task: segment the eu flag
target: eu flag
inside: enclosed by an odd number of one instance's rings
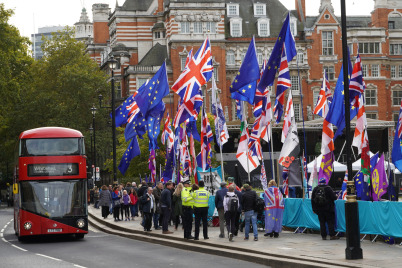
[[[125,174],[130,164],[130,161],[136,156],[140,155],[140,150],[138,142],[137,137],[134,137],[127,148],[122,158],[118,167],[118,168],[123,175]]]
[[[196,122],[197,121],[191,120],[186,124],[186,133],[187,131],[188,135],[192,135],[194,139],[200,142],[201,140],[200,134],[198,132]]]
[[[158,71],[147,84],[144,90],[140,92],[135,96],[134,100],[136,101],[142,115],[145,116],[151,110],[156,107],[169,92],[169,86],[167,78],[166,65],[165,61]]]
[[[230,87],[231,98],[242,101],[246,101],[253,105],[256,88],[257,81],[260,77],[260,73],[255,44],[254,36],[251,41],[239,71],[236,76]]]
[[[281,56],[284,43],[285,45],[287,56],[287,61],[290,62],[297,54],[295,43],[293,36],[291,32],[289,23],[290,17],[290,13],[288,13],[278,37],[273,50],[270,57],[267,65],[266,66],[260,81],[258,85],[258,89],[262,92],[264,91],[266,87],[273,85],[277,71],[281,62]]]

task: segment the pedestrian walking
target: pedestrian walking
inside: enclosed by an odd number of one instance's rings
[[[151,231],[152,223],[152,218],[155,211],[155,201],[154,197],[152,193],[153,191],[152,187],[148,187],[148,191],[142,196],[140,200],[141,200],[144,217],[144,222],[143,227],[144,225],[144,231],[150,232]]]
[[[153,195],[155,199],[155,203],[156,208],[153,217],[154,226],[155,230],[159,230],[161,229],[159,225],[159,220],[161,212],[160,202],[162,190],[163,190],[163,184],[162,182],[158,182],[156,186],[153,190]]]
[[[182,206],[183,212],[183,216],[184,238],[187,239],[194,239],[194,238],[191,234],[192,229],[193,213],[193,209],[194,201],[192,195],[192,189],[190,186],[190,180],[187,180],[183,182],[184,189],[181,193]]]
[[[329,185],[326,185],[326,178],[320,178],[319,183],[313,190],[311,200],[313,212],[318,215],[318,217],[320,224],[320,230],[323,241],[327,239],[326,223],[327,224],[330,236],[330,240],[336,240],[340,238],[336,236],[335,229],[335,205],[334,201],[337,199],[336,195],[333,190]]]
[[[123,197],[122,195],[123,202],[122,204],[124,212],[125,217],[125,221],[130,221],[130,201],[131,203],[130,196],[128,194],[127,190],[123,190]]]
[[[236,223],[236,218],[240,204],[239,199],[235,192],[235,187],[236,186],[233,185],[229,186],[227,194],[225,195],[223,203],[226,223],[226,227],[228,232],[229,241],[233,241],[233,236],[236,231],[237,233],[235,221]]]
[[[113,213],[114,221],[119,221],[119,214],[121,205],[120,201],[121,197],[117,186],[116,185],[113,189],[112,195],[113,205]]]
[[[250,220],[252,225],[254,237],[254,241],[258,241],[257,217],[257,213],[256,210],[255,212],[257,195],[255,191],[253,191],[251,186],[247,184],[244,184],[243,188],[244,186],[245,191],[242,196],[242,208],[244,212],[245,216],[245,236],[244,240],[248,240],[249,238],[250,226]]]
[[[223,180],[220,184],[221,188],[216,192],[215,197],[215,206],[217,210],[219,219],[220,234],[219,236],[220,238],[224,238],[225,236],[225,215],[223,202],[224,198],[228,191],[228,188],[226,188],[226,182],[224,181]]]
[[[137,216],[138,216],[137,212],[138,202],[138,197],[136,191],[132,188],[133,189],[129,192],[130,200],[130,205],[131,219],[134,220],[136,215]]]
[[[208,234],[208,223],[207,219],[208,217],[209,201],[210,193],[205,189],[205,185],[204,181],[199,181],[199,189],[195,190],[192,195],[193,195],[194,203],[195,226],[195,236],[194,240],[199,240],[200,223],[202,219],[203,229],[203,236],[205,240],[209,239]]]
[[[102,191],[100,192],[99,197],[99,206],[101,206],[102,211],[102,216],[105,220],[109,214],[110,204],[112,203],[112,199],[111,194],[106,185],[103,185],[101,188]]]
[[[171,188],[172,189],[173,187],[173,183],[171,182],[167,182],[165,186],[166,187],[162,192],[160,201],[160,205],[162,213],[162,228],[163,234],[171,234],[174,233],[168,230],[168,225],[170,220],[172,208]]]

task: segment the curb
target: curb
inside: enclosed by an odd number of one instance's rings
[[[316,259],[312,260],[307,258],[297,257],[286,258],[281,255],[269,253],[264,253],[246,248],[238,249],[240,248],[223,245],[217,245],[210,242],[186,240],[183,238],[172,237],[156,233],[145,233],[142,231],[124,228],[102,220],[89,213],[90,218],[88,220],[91,225],[100,230],[107,233],[141,241],[149,242],[171,247],[203,253],[228,257],[241,260],[273,267],[287,267],[292,266],[292,268],[323,267],[363,267],[358,265],[343,263],[334,263],[333,261],[329,261]]]

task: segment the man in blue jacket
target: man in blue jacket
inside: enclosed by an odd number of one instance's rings
[[[165,186],[166,187],[162,192],[160,201],[162,214],[162,228],[163,234],[171,234],[174,233],[168,230],[168,225],[171,215],[172,205],[171,190],[173,187],[173,183],[171,182],[167,182]]]
[[[219,219],[220,233],[219,237],[222,238],[226,237],[225,236],[225,218],[223,201],[226,194],[227,194],[228,190],[226,187],[226,182],[224,181],[222,181],[220,185],[221,186],[220,190],[217,191],[215,195],[215,207],[217,208]]]

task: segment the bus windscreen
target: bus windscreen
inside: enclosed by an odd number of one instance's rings
[[[20,181],[21,209],[43,216],[51,218],[74,216],[80,216],[85,215],[86,209],[85,180],[65,180],[61,181]]]
[[[21,140],[20,149],[20,157],[29,156],[57,156],[74,155],[78,155],[83,154],[83,146],[81,145],[82,139],[80,138],[52,138],[44,139],[41,138],[37,139],[25,139]]]

